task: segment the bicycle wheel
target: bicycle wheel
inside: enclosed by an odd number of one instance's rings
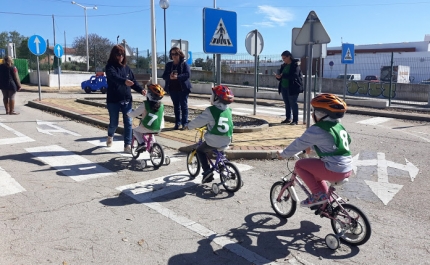
[[[194,178],[199,175],[200,171],[201,165],[196,153],[196,151],[195,149],[188,153],[186,161],[187,163],[187,169],[191,177]]]
[[[239,171],[235,165],[229,162],[225,162],[224,164],[225,166],[220,168],[220,176],[222,183],[224,187],[227,191],[234,192],[238,191],[241,187],[242,179]]]
[[[336,219],[331,219],[331,225],[334,232],[338,234],[343,232],[344,234],[340,236],[340,240],[345,243],[353,245],[361,245],[367,242],[371,235],[371,226],[366,215],[358,208],[356,206],[349,204],[342,204],[343,209],[338,205],[334,210],[334,218]]]
[[[294,215],[295,212],[297,207],[297,203],[292,197],[288,188],[286,189],[285,190],[283,194],[280,194],[281,191],[284,185],[284,181],[278,181],[273,184],[270,191],[270,199],[271,205],[273,209],[277,215],[283,218],[288,218]],[[279,195],[280,199],[278,200]]]
[[[137,152],[136,150],[139,144],[138,143],[137,139],[133,136],[132,138],[131,147],[131,154],[134,159],[137,159],[139,157],[140,153],[141,152]]]
[[[157,168],[161,166],[163,164],[164,160],[164,152],[161,146],[157,143],[153,143],[151,148],[150,151],[150,159],[154,167]]]

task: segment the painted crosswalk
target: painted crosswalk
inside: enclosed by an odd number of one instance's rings
[[[373,118],[367,119],[356,122],[360,124],[373,125],[378,125],[388,121],[392,120],[392,118],[380,117],[375,117]]]
[[[0,196],[5,196],[14,194],[26,191],[15,179],[2,168],[0,166]]]
[[[29,142],[36,141],[31,138],[18,131],[17,131],[12,128],[8,126],[3,123],[0,123],[0,128],[1,126],[4,130],[5,129],[15,135],[16,135],[16,137],[10,138],[4,138],[0,139],[0,145],[3,145],[16,144]]]

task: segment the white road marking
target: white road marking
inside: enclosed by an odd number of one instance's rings
[[[2,168],[0,166],[0,196],[5,196],[18,193],[21,192],[26,191],[23,187]]]
[[[241,246],[241,245],[227,237],[218,235],[217,233],[186,217],[178,215],[173,211],[167,208],[163,207],[160,203],[152,201],[154,198],[166,195],[173,192],[193,186],[201,182],[201,177],[190,181],[188,171],[184,171],[173,175],[165,176],[158,178],[133,184],[117,187],[116,189],[120,191],[175,222],[196,233],[211,240],[220,246],[229,250],[237,255],[242,257],[254,264],[276,264],[271,262],[265,258]],[[251,166],[239,164],[235,164],[241,172],[252,169]]]
[[[36,158],[50,166],[55,168],[67,176],[71,178],[76,181],[82,181],[90,179],[99,178],[117,174],[81,156],[77,155],[70,151],[62,147],[55,145],[51,146],[46,146],[30,148],[24,149],[28,152],[33,154]]]
[[[130,157],[131,159],[132,155],[129,153],[124,153],[124,142],[122,141],[116,141],[114,140],[111,147],[107,147],[106,145],[106,141],[104,140],[99,140],[86,141],[89,143],[95,146],[104,148],[104,149],[109,151],[113,153],[117,153],[125,157]],[[148,152],[144,152],[139,155],[139,156],[137,160],[148,160],[149,165],[151,165],[150,156]],[[179,161],[182,159],[174,157],[170,157],[170,161],[171,163]]]
[[[412,182],[420,170],[417,167],[411,163],[406,159],[406,165],[404,165],[390,161],[386,161],[384,153],[377,153],[377,159],[369,160],[359,160],[359,154],[353,157],[353,169],[356,174],[357,172],[357,166],[377,166],[377,170],[378,178],[377,182],[366,180],[364,181],[369,187],[378,197],[386,206],[390,202],[399,190],[400,191],[403,185],[393,184],[395,183],[389,183],[388,174],[388,167],[396,168],[401,170],[408,171],[408,172]]]
[[[36,141],[31,138],[21,133],[2,123],[0,123],[0,127],[2,127],[7,130],[19,137],[12,138],[8,138],[0,139],[0,145],[24,143],[27,142],[29,142]]]
[[[37,120],[37,125],[50,127],[53,129],[42,129],[38,127],[37,128],[38,131],[45,134],[52,135],[54,135],[51,133],[66,133],[75,136],[81,136],[80,134],[67,130],[56,125],[53,125],[57,123],[47,121]]]
[[[373,118],[368,119],[360,121],[359,121],[356,123],[363,124],[372,125],[376,125],[381,124],[390,120],[392,120],[392,118],[380,117],[375,117]]]

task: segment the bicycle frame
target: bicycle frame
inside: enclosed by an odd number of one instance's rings
[[[152,143],[156,142],[155,141],[155,136],[154,138],[153,133],[143,133],[142,135],[144,142],[145,140],[146,146],[146,151],[149,152],[152,146]]]

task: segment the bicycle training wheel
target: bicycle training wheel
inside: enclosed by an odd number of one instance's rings
[[[240,172],[235,165],[229,162],[225,162],[224,164],[225,166],[221,168],[220,169],[220,177],[223,185],[226,190],[230,192],[234,192],[238,191],[241,187],[242,180],[241,177]]]
[[[136,138],[133,135],[131,145],[131,154],[134,159],[137,159],[139,157],[140,153],[141,152],[137,152],[136,150],[139,144]]]
[[[164,152],[161,146],[157,143],[153,143],[151,148],[150,151],[150,159],[154,167],[157,168],[161,166],[163,164],[164,160]]]
[[[186,160],[187,165],[187,169],[191,177],[194,178],[199,175],[200,171],[201,165],[196,153],[196,151],[195,149],[188,153]]]
[[[361,210],[355,206],[350,204],[342,204],[343,209],[338,205],[334,210],[334,215],[335,219],[331,219],[331,224],[333,231],[337,234],[344,232],[344,234],[340,236],[340,240],[345,243],[353,245],[361,245],[367,242],[371,235],[371,226],[369,221],[365,214]]]
[[[285,183],[282,181],[278,181],[273,184],[270,191],[270,199],[271,205],[273,209],[277,215],[283,218],[288,218],[294,215],[295,212],[297,207],[297,203],[292,197],[288,188],[282,193],[284,194],[280,194],[283,187]]]

